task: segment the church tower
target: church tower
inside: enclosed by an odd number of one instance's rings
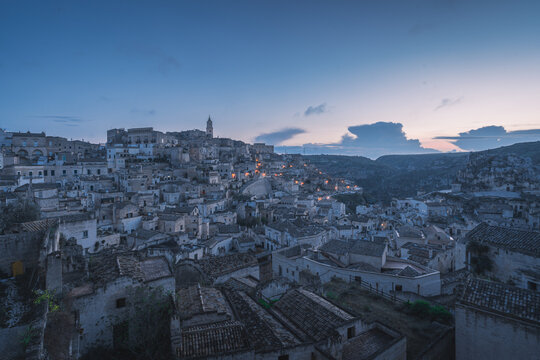
[[[212,138],[213,138],[213,124],[211,119],[209,115],[208,121],[207,119],[206,131],[207,137]]]

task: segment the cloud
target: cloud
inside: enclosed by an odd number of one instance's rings
[[[297,128],[286,128],[274,132],[266,133],[258,135],[255,139],[255,142],[262,142],[264,143],[278,145],[290,139],[295,136],[307,132],[303,129]]]
[[[326,103],[323,103],[317,106],[310,106],[305,110],[304,115],[305,116],[318,115],[324,113],[328,111],[326,107]]]
[[[167,75],[173,71],[176,70],[180,69],[181,65],[179,61],[176,57],[169,55],[165,55],[161,57],[161,58],[158,65],[158,71],[163,75]]]
[[[181,68],[181,64],[178,58],[172,54],[162,49],[162,48],[151,45],[140,43],[136,43],[134,44],[123,44],[118,47],[119,51],[130,57],[135,57],[139,59],[150,61],[158,72],[165,76],[167,76],[175,71],[179,70]]]
[[[431,23],[417,23],[411,27],[408,31],[410,35],[419,35],[423,33],[428,32],[434,29],[435,29],[435,25]]]
[[[67,126],[79,126],[79,123],[83,122],[84,120],[79,117],[74,116],[54,115],[40,115],[36,116],[32,116],[35,118],[50,120],[56,123],[58,123]]]
[[[131,111],[131,113],[136,114],[140,114],[146,116],[153,116],[156,114],[156,110],[154,109],[143,109],[133,108]]]
[[[466,132],[459,133],[459,136],[439,136],[434,139],[450,140],[455,145],[464,150],[476,151],[490,149],[522,142],[527,142],[540,141],[540,129],[532,129],[513,131],[508,131],[502,126],[492,125],[470,130]]]
[[[383,122],[348,127],[349,133],[344,135],[339,142],[327,144],[307,144],[297,147],[280,147],[275,149],[280,152],[296,152],[310,154],[331,154],[358,155],[373,158],[389,154],[411,154],[433,152],[438,152],[434,149],[423,148],[418,139],[408,139],[405,134],[401,123]]]
[[[460,103],[463,99],[463,97],[458,97],[460,98],[443,98],[440,103],[434,110],[435,111],[439,110],[439,109],[456,105]]]

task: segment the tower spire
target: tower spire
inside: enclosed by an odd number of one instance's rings
[[[209,116],[207,121],[206,130],[207,137],[212,138],[213,138],[213,124],[210,115]]]

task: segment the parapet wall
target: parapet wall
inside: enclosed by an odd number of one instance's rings
[[[41,233],[25,233],[21,234],[16,234],[0,235],[0,271],[5,274],[12,277],[12,264],[19,261],[22,262],[24,271],[30,268],[35,268],[38,264],[43,237]]]

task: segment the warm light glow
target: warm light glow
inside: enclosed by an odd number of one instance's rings
[[[234,173],[231,174],[231,175],[233,179],[236,178],[236,174]]]

